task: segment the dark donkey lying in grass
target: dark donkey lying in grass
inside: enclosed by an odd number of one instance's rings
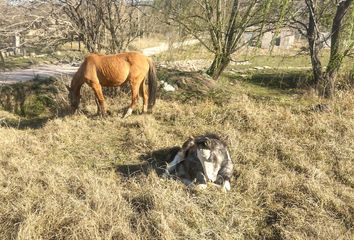
[[[197,187],[202,189],[207,187],[207,183],[208,181],[216,184],[222,186],[223,190],[227,191],[231,190],[230,181],[233,171],[233,164],[226,145],[216,134],[208,134],[189,138],[183,145],[181,150],[177,153],[172,162],[167,164],[166,175],[174,174],[182,179],[185,184],[189,185],[196,181]]]

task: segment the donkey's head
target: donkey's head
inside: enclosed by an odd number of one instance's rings
[[[221,153],[219,149],[224,147],[222,143],[217,139],[210,138],[206,136],[198,137],[195,141],[197,149],[197,155],[203,167],[203,168],[205,175],[209,181],[214,182],[216,181],[218,173],[222,165],[222,162],[224,157]]]

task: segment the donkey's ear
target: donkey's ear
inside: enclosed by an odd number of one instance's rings
[[[68,91],[72,90],[71,89],[69,85],[65,85]]]
[[[183,143],[182,148],[182,149],[186,150],[190,148],[195,144],[194,139],[193,137],[189,137],[187,141]]]

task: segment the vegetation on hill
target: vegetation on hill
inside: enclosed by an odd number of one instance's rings
[[[127,119],[120,119],[124,107],[130,103],[129,95],[121,92],[107,101],[113,114],[104,119],[93,116],[96,107],[91,92],[86,89],[81,114],[70,116],[53,115],[49,118],[42,118],[39,125],[34,116],[22,117],[6,111],[0,111],[0,154],[0,239],[351,239],[354,233],[354,162],[353,142],[354,136],[354,94],[348,91],[340,91],[335,100],[327,102],[319,99],[308,90],[295,88],[293,84],[267,84],[267,77],[263,81],[247,80],[229,71],[221,80],[204,88],[209,78],[197,73],[173,73],[161,70],[159,78],[180,86],[176,92],[168,93],[162,92],[152,115],[134,115]],[[226,137],[235,166],[232,190],[226,194],[213,187],[201,192],[185,186],[179,181],[162,179],[158,174],[161,166],[170,156],[168,149],[181,145],[187,137],[213,131]],[[191,78],[199,79],[204,84],[189,89],[177,81],[189,83]]]

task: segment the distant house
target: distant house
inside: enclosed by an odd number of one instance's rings
[[[281,49],[289,49],[293,47],[295,42],[295,34],[292,30],[288,29],[282,29],[277,33],[273,31],[264,33],[261,38],[259,42],[259,40],[256,33],[251,30],[253,29],[247,29],[249,30],[245,32],[242,37],[242,42],[244,43],[248,43],[248,46],[257,47],[255,46],[259,47],[263,49],[268,49],[272,47],[272,46]]]
[[[264,34],[261,41],[261,48],[265,49],[269,49],[272,45],[279,48],[280,49],[288,49],[292,48],[295,42],[295,36],[294,32],[288,29],[281,29],[279,34],[275,35],[277,33],[273,32],[268,32],[264,33]]]
[[[21,50],[21,39],[19,34],[13,34],[15,35],[4,37],[2,38],[0,44],[0,50],[5,56],[10,55],[20,54]]]
[[[331,33],[329,32],[324,32],[320,33],[320,40],[323,44],[323,47],[326,48],[330,48],[331,44]]]

